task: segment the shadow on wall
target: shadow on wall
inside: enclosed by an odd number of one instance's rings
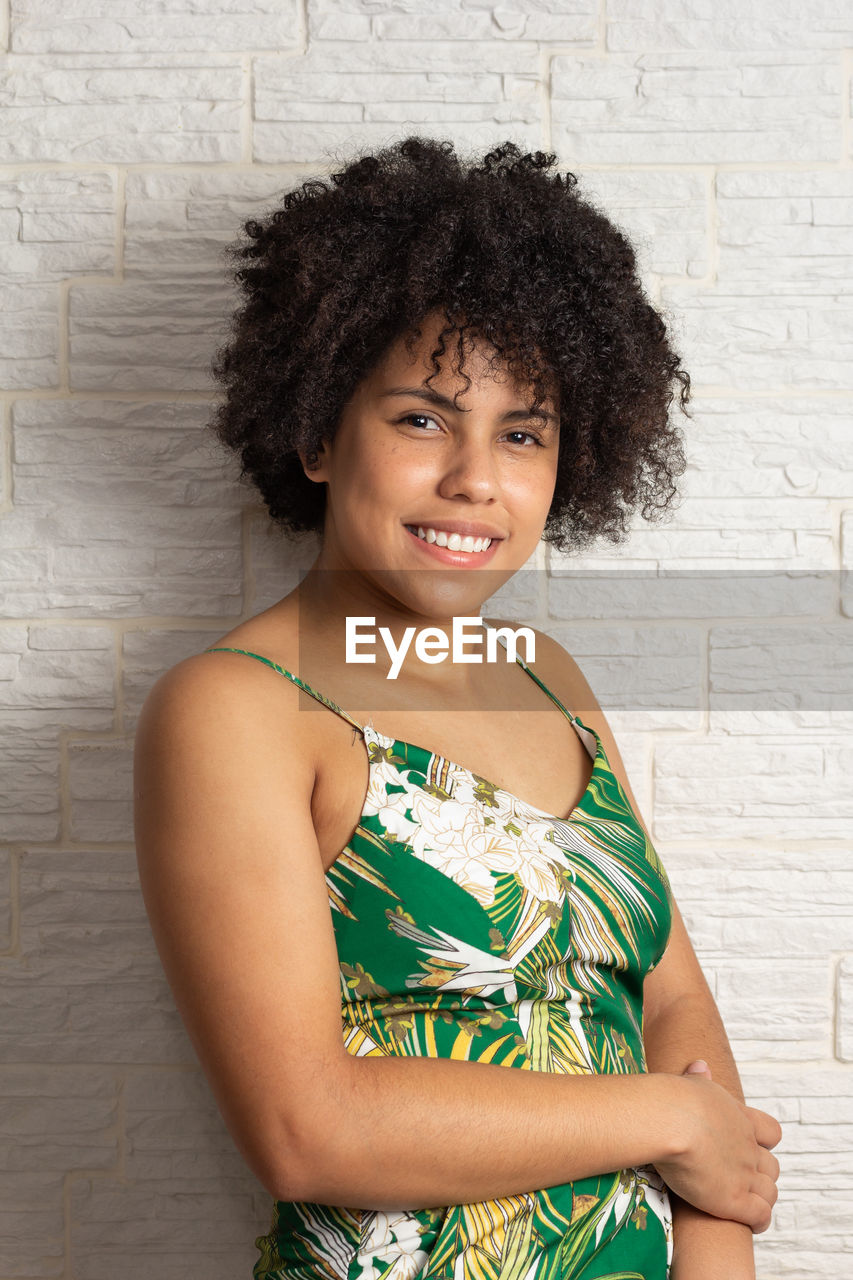
[[[205,431],[214,392],[206,367],[233,305],[220,252],[244,219],[279,197],[285,181],[279,173],[128,172],[123,278],[113,278],[117,189],[112,173],[82,173],[24,171],[15,187],[25,223],[47,241],[41,283],[21,285],[10,301],[44,329],[44,347],[60,355],[15,362],[8,385],[27,394],[13,404],[13,495],[0,523],[7,625],[0,629],[0,687],[7,731],[1,748],[0,953],[5,1008],[0,1041],[0,1091],[5,1100],[0,1147],[0,1275],[150,1278],[228,1280],[251,1273],[256,1235],[269,1229],[271,1199],[238,1155],[203,1076],[163,975],[139,891],[132,827],[132,752],[137,713],[158,675],[289,592],[314,554],[315,539],[288,542],[275,530],[235,463]],[[68,341],[56,341],[62,279],[69,279]],[[32,256],[20,265],[31,277]]]

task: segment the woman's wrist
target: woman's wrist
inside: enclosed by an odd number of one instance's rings
[[[695,1094],[685,1090],[685,1081],[682,1076],[663,1072],[653,1072],[648,1075],[650,1083],[650,1102],[653,1126],[653,1140],[657,1149],[651,1163],[680,1163],[687,1158],[696,1141],[696,1121]]]

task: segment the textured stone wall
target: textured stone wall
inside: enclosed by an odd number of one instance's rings
[[[666,310],[694,383],[683,505],[665,526],[638,527],[629,544],[578,560],[544,554],[507,603],[570,647],[609,713],[634,785],[728,1025],[750,1098],[784,1121],[782,1195],[772,1230],[758,1242],[760,1280],[838,1279],[853,1273],[853,795],[851,610],[839,570],[853,568],[853,425],[851,421],[853,230],[850,105],[853,11],[848,0],[793,5],[765,0],[529,0],[516,6],[461,0],[6,0],[0,18],[6,48],[0,85],[0,380],[0,591],[0,1279],[236,1280],[250,1274],[271,1201],[235,1153],[163,980],[138,890],[131,818],[131,748],[138,709],[157,675],[286,593],[304,556],[270,533],[264,512],[204,431],[213,392],[206,368],[233,301],[220,252],[244,218],[359,147],[422,131],[477,148],[504,140],[551,150],[636,242],[649,295]],[[679,591],[659,599],[630,574],[661,567],[685,573]],[[583,566],[611,573],[594,591],[576,575]],[[712,575],[723,581],[709,613]]]

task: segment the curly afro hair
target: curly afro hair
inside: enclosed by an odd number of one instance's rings
[[[212,374],[226,389],[210,426],[220,441],[241,455],[242,471],[258,488],[273,520],[290,533],[323,530],[326,487],[307,480],[296,449],[312,454],[323,439],[333,440],[343,406],[395,341],[404,336],[411,353],[422,320],[437,309],[445,322],[431,359],[436,375],[448,341],[456,335],[459,371],[464,375],[464,339],[479,336],[491,344],[511,375],[533,390],[535,409],[556,389],[561,419],[557,483],[542,538],[560,550],[578,549],[601,536],[620,543],[627,533],[626,518],[641,502],[644,519],[657,519],[677,492],[673,479],[685,469],[681,435],[668,419],[676,382],[680,384],[680,407],[686,415],[691,381],[668,341],[666,324],[644,295],[629,240],[576,190],[575,174],[550,173],[558,157],[546,153],[524,154],[510,141],[465,164],[450,142],[411,136],[285,194],[280,208],[243,224],[248,240],[225,250],[244,298],[232,319],[230,339],[215,355]]]

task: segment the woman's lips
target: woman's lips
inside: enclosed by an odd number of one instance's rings
[[[441,547],[436,543],[429,543],[422,539],[408,527],[404,525],[405,530],[410,539],[420,547],[424,555],[429,557],[434,562],[442,563],[456,567],[472,568],[483,567],[489,563],[502,543],[503,539],[493,539],[490,545],[485,551],[477,552],[467,552],[452,550],[446,547]]]

